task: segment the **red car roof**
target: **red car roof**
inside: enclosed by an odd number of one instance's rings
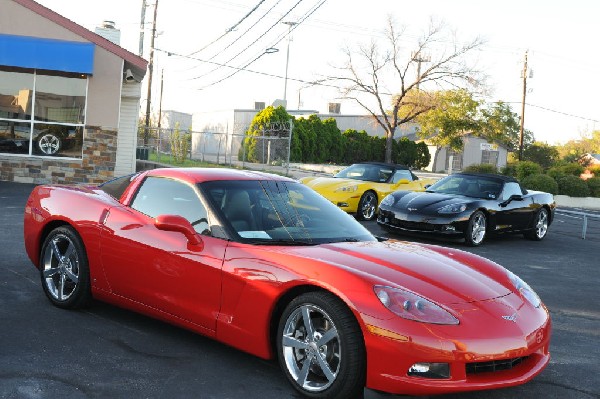
[[[295,181],[290,178],[262,172],[224,168],[163,168],[151,170],[147,172],[146,176],[158,176],[175,178],[187,181],[191,183],[201,183],[206,181],[225,180],[265,180],[288,181]]]

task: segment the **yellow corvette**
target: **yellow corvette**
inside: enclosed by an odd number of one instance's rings
[[[427,186],[433,184],[437,179],[420,179],[405,166],[393,164],[372,162],[354,164],[344,169],[332,177],[306,177],[299,180],[313,189],[343,210],[356,216],[360,220],[374,220],[379,204],[385,196],[397,190],[424,191]]]

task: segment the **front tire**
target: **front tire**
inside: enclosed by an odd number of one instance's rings
[[[297,297],[287,306],[279,322],[277,341],[277,352],[280,366],[293,387],[302,394],[311,398],[326,399],[343,398],[347,399],[363,397],[366,374],[366,359],[363,338],[360,328],[353,314],[341,300],[328,292],[310,292]]]
[[[486,217],[484,213],[480,211],[475,211],[471,216],[468,223],[467,228],[465,232],[465,243],[469,246],[478,246],[482,244],[485,238],[486,234],[487,222]]]
[[[376,217],[377,205],[377,195],[372,191],[366,191],[361,197],[358,204],[357,215],[357,220],[371,221]]]
[[[46,295],[55,306],[67,309],[75,309],[87,306],[91,301],[91,292],[88,259],[81,239],[74,229],[68,226],[62,226],[52,230],[42,245],[40,264],[40,271],[42,286]]]
[[[540,208],[536,214],[534,220],[534,225],[532,230],[528,231],[524,234],[526,238],[536,241],[540,241],[546,236],[548,228],[549,221],[548,212],[545,208]]]

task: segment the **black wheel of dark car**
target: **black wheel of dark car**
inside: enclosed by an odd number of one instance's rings
[[[80,237],[71,227],[62,226],[53,230],[48,236],[42,245],[40,264],[41,281],[45,293],[52,303],[60,308],[75,309],[87,306],[91,300],[91,293],[88,262],[85,250]]]
[[[366,371],[366,359],[363,339],[360,328],[353,314],[343,302],[332,294],[324,292],[310,292],[297,297],[287,306],[279,322],[277,341],[278,360],[282,369],[294,388],[307,397],[323,399],[363,397]]]
[[[52,134],[48,133],[38,138],[38,146],[41,152],[46,155],[54,155],[60,150],[61,146],[61,142],[60,138]]]
[[[465,231],[465,243],[470,246],[478,246],[483,242],[486,235],[486,230],[487,224],[486,217],[484,213],[480,211],[475,211],[471,216],[468,223],[467,228]]]
[[[366,191],[361,197],[358,205],[357,214],[357,219],[362,220],[368,221],[372,220],[376,217],[377,203],[377,195],[372,191]]]
[[[535,216],[533,230],[528,231],[524,234],[526,238],[536,241],[540,241],[546,236],[548,229],[548,224],[549,220],[548,215],[548,211],[544,208],[540,208],[537,212]]]

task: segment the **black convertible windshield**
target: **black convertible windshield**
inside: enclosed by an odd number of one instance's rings
[[[289,245],[307,245],[347,241],[376,241],[375,237],[351,216],[342,211],[323,197],[308,187],[296,182],[266,181],[215,181],[200,183],[199,187],[207,196],[218,214],[226,221],[226,225],[244,242],[260,244]]]
[[[492,177],[484,176],[468,175],[454,174],[443,178],[428,188],[425,191],[446,194],[462,195],[475,198],[490,199],[498,199],[503,186],[502,180]]]

